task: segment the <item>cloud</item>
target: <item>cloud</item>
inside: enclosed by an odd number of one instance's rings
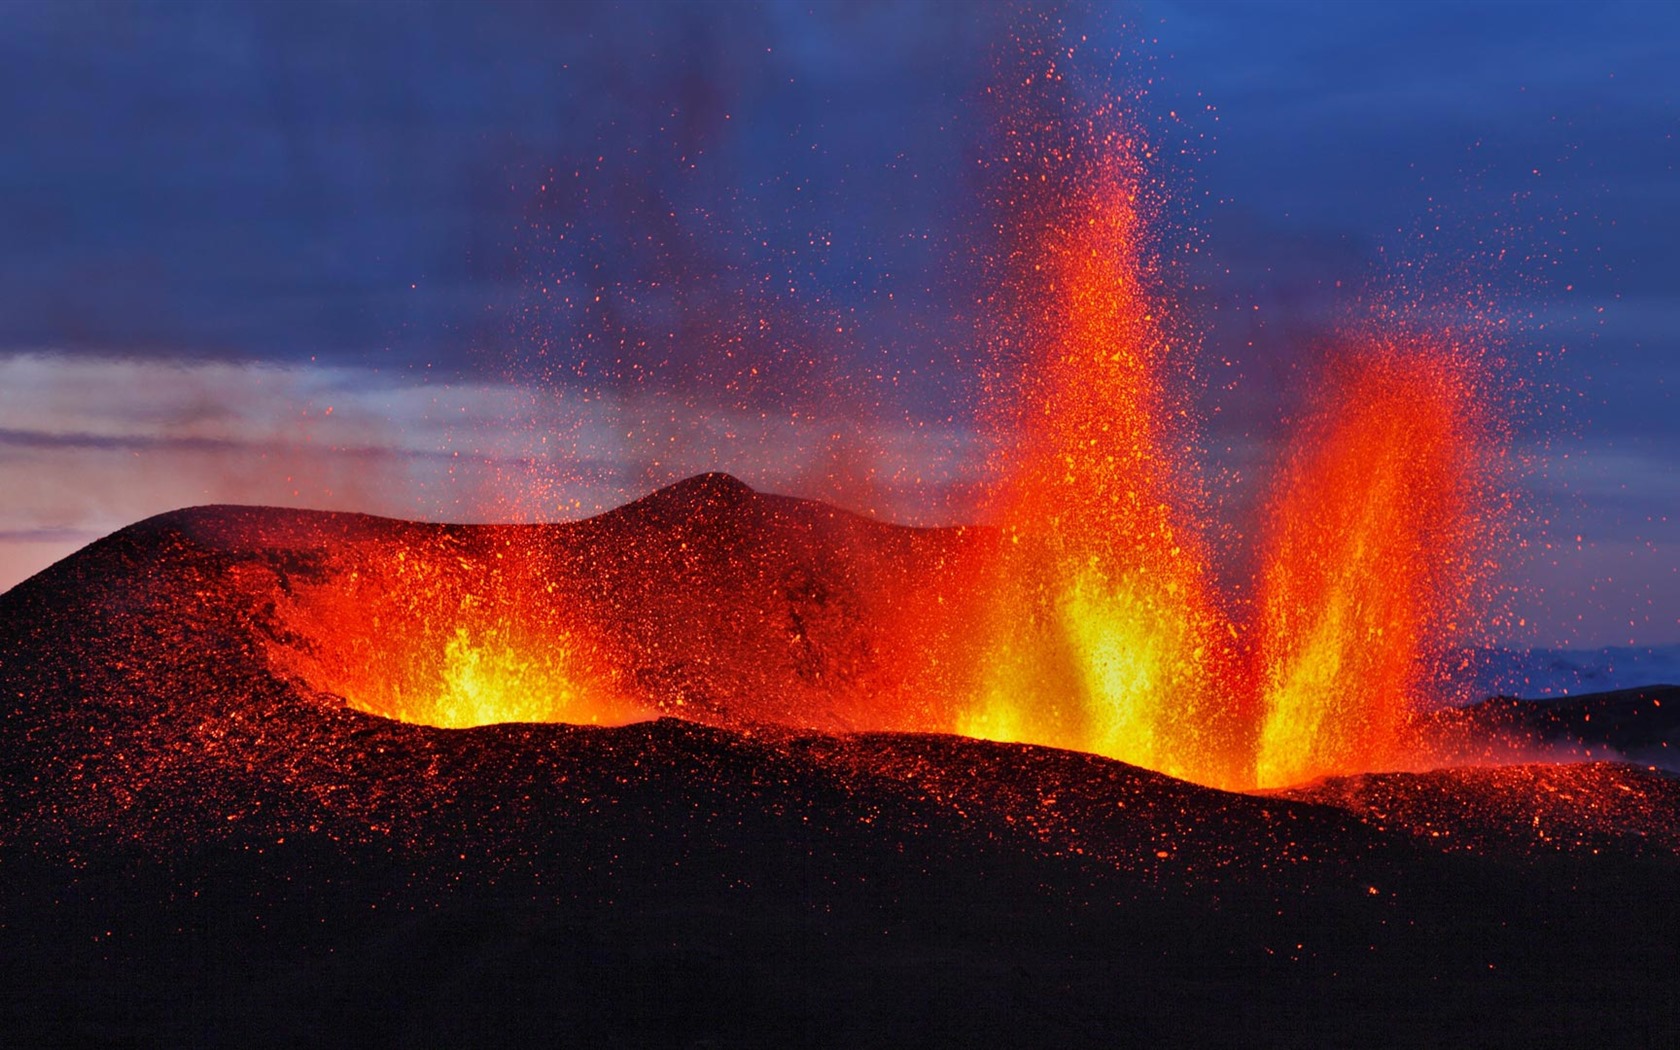
[[[707,405],[656,395],[630,395],[490,382],[429,383],[421,377],[340,366],[280,366],[207,361],[183,363],[29,353],[0,356],[0,492],[0,590],[97,537],[152,514],[189,505],[227,502],[356,511],[421,520],[553,520],[595,513],[702,470],[727,470],[763,490],[821,498],[909,525],[968,520],[987,448],[961,426],[882,421],[851,414],[775,413]]]

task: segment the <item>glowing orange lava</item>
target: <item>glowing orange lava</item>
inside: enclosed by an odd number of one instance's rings
[[[350,708],[400,720],[454,729],[513,721],[619,724],[651,716],[648,711],[623,696],[615,663],[606,656],[587,618],[569,610],[566,590],[543,571],[548,559],[507,530],[490,549],[470,548],[444,530],[400,545],[352,546],[338,553],[353,564],[337,569],[329,586],[292,581],[276,611],[286,644],[271,646],[271,661],[317,691],[341,697]]]
[[[1135,137],[1108,133],[1082,167],[1055,153],[1042,164],[1065,183],[1063,196],[1049,203],[1041,242],[1017,254],[1042,314],[1028,323],[1026,369],[994,512],[1008,539],[975,576],[974,638],[962,657],[977,666],[951,724],[961,734],[1087,750],[1217,787],[1277,787],[1335,773],[1390,768],[1421,755],[1407,729],[1444,647],[1462,633],[1471,600],[1486,576],[1476,559],[1495,435],[1483,420],[1475,349],[1427,336],[1352,341],[1321,377],[1308,419],[1281,468],[1263,525],[1255,623],[1235,623],[1214,586],[1201,526],[1193,512],[1192,438],[1168,387],[1184,374],[1160,320],[1168,306],[1149,284],[1151,268],[1140,246],[1142,184]]]

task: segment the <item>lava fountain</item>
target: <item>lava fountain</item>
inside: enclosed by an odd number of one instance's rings
[[[269,656],[281,672],[305,682],[317,692],[341,697],[348,707],[384,717],[453,729],[513,721],[620,724],[652,716],[624,694],[618,668],[564,576],[553,571],[556,558],[529,528],[504,527],[484,541],[469,543],[446,531],[411,537],[401,544],[341,545],[334,554],[341,564],[291,572],[271,613],[277,621]]]
[[[1332,365],[1317,392],[1317,404],[1282,469],[1266,519],[1254,659],[1263,713],[1255,762],[1259,785],[1299,783],[1317,775],[1386,768],[1403,759],[1408,719],[1424,700],[1433,656],[1462,629],[1485,568],[1478,561],[1487,472],[1497,447],[1482,416],[1473,354],[1445,341],[1421,339],[1363,345]]]
[[[1180,453],[1188,436],[1169,412],[1168,370],[1173,349],[1161,327],[1162,306],[1144,280],[1141,172],[1132,138],[1109,134],[1028,253],[1039,315],[1027,320],[1028,358],[1014,416],[1015,436],[993,503],[1007,539],[980,577],[979,650],[968,655],[978,666],[977,696],[956,721],[958,732],[992,739],[1025,740],[1092,751],[1186,778],[1224,785],[1244,781],[1244,692],[1235,685],[1228,623],[1216,610],[1205,550],[1182,495],[1193,480]]]

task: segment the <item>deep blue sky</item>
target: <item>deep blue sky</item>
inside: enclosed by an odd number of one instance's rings
[[[1019,11],[968,4],[8,4],[0,20],[0,355],[47,351],[62,361],[267,362],[465,381],[486,376],[566,390],[665,393],[767,413],[824,412],[930,422],[971,416],[985,222],[986,87],[994,81]],[[1680,13],[1663,4],[1179,3],[1064,14],[1091,41],[1082,70],[1094,90],[1147,90],[1143,122],[1172,159],[1161,175],[1179,202],[1167,241],[1194,246],[1180,298],[1203,339],[1212,455],[1235,465],[1275,435],[1304,358],[1372,293],[1431,309],[1475,289],[1512,320],[1510,377],[1527,385],[1518,446],[1548,455],[1526,480],[1532,544],[1563,543],[1526,576],[1545,641],[1680,641],[1675,338],[1680,334]],[[58,510],[9,525],[15,534],[92,527]],[[0,461],[40,436],[0,419]]]

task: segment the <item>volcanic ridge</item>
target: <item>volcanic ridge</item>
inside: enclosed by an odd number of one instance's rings
[[[211,1044],[971,1045],[983,1039],[1005,1045],[1675,1045],[1680,1031],[1680,781],[1660,767],[1680,744],[1680,689],[1669,686],[1563,701],[1498,700],[1421,717],[1446,765],[1362,772],[1264,792],[1221,791],[1088,753],[933,732],[916,661],[939,579],[1000,538],[986,528],[909,529],[704,474],[593,519],[558,525],[436,526],[347,514],[226,506],[173,511],[120,530],[0,596],[0,1041],[9,1045]]]

